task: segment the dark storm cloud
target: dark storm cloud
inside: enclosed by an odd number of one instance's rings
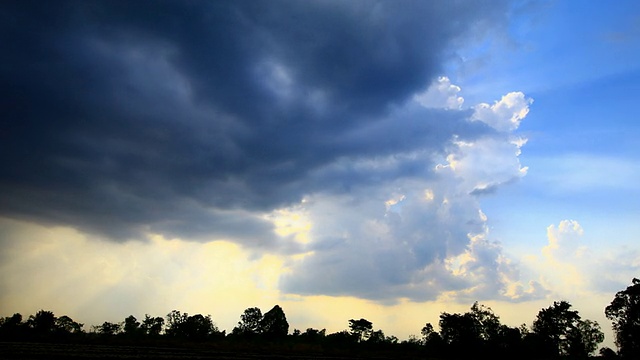
[[[351,187],[395,176],[424,176],[425,168],[408,161],[392,172],[371,176],[371,172],[355,170],[348,165],[350,159],[362,159],[421,151],[441,151],[452,133],[470,136],[486,130],[480,126],[468,126],[465,113],[398,109],[441,72],[441,64],[467,29],[481,30],[484,24],[499,23],[504,9],[498,2],[328,1],[59,1],[55,2],[5,1],[0,6],[0,103],[2,110],[0,129],[0,216],[75,227],[115,239],[129,239],[149,231],[194,239],[229,238],[250,245],[273,245],[271,225],[258,214],[299,200],[306,194],[321,191],[347,191]]]

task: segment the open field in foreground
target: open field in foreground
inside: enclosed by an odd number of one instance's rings
[[[369,354],[365,356],[351,356],[312,354],[288,354],[280,353],[276,354],[263,352],[247,352],[239,351],[227,352],[215,349],[178,347],[152,347],[109,345],[79,344],[45,343],[13,342],[0,342],[0,359],[19,359],[23,360],[50,359],[72,359],[76,360],[83,359],[156,359],[165,360],[174,359],[179,360],[194,359],[247,360],[265,359],[274,360],[278,359],[286,360],[326,359],[331,360],[364,359],[389,359],[393,357],[380,356]]]

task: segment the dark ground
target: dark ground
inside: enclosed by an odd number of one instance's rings
[[[387,354],[355,354],[351,355],[343,354],[301,354],[294,351],[290,353],[271,353],[267,351],[245,351],[241,350],[225,351],[203,347],[198,348],[188,347],[134,346],[112,345],[80,344],[48,343],[16,342],[0,342],[0,359],[38,360],[43,359],[71,359],[75,360],[86,359],[96,360],[101,359],[152,359],[167,360],[171,359],[180,360],[194,359],[247,360],[265,359],[272,360],[280,359],[293,360],[319,359],[334,360],[361,359],[397,359],[398,357]],[[400,356],[409,360],[411,357]]]

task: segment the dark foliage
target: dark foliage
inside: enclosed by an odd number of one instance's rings
[[[613,300],[605,309],[605,314],[608,319],[612,321],[612,326],[615,333],[615,340],[616,344],[619,348],[620,355],[625,358],[634,359],[640,358],[640,279],[634,278],[631,285],[624,290],[617,292]]]
[[[288,333],[289,327],[285,314],[281,307],[279,305],[275,305],[272,309],[265,313],[259,323],[260,327],[260,333],[264,335],[265,337],[273,340],[278,339],[282,339],[286,337]]]
[[[167,323],[166,336],[176,338],[192,341],[204,341],[216,337],[224,336],[224,333],[219,331],[217,327],[213,322],[210,315],[205,316],[198,314],[190,316],[186,313],[183,314],[176,310],[174,310],[167,315]]]
[[[241,316],[241,319],[238,323],[236,327],[232,331],[232,335],[238,337],[249,338],[253,338],[257,335],[261,333],[261,326],[260,324],[263,318],[261,310],[258,307],[246,308]]]
[[[160,335],[163,329],[164,325],[164,318],[160,317],[152,317],[145,313],[145,318],[141,325],[141,330],[143,333],[145,335],[153,337],[156,337]]]
[[[556,301],[553,305],[545,309],[540,310],[533,324],[533,331],[538,337],[536,341],[540,343],[540,347],[542,355],[551,357],[564,356],[569,356],[579,358],[588,356],[588,354],[596,350],[598,344],[604,340],[604,336],[597,322],[582,319],[577,311],[570,310],[571,304],[565,301]]]
[[[388,336],[380,329],[374,330],[372,322],[362,318],[348,320],[348,329],[328,334],[325,329],[308,328],[303,332],[296,329],[289,335],[289,324],[283,309],[278,304],[263,315],[258,307],[245,309],[238,324],[229,335],[219,330],[209,315],[190,315],[173,309],[165,318],[146,315],[141,322],[132,314],[120,322],[105,322],[92,328],[90,333],[83,331],[83,325],[66,316],[56,317],[53,312],[41,310],[24,321],[21,313],[0,319],[0,341],[58,342],[112,346],[173,346],[222,351],[229,354],[238,352],[274,356],[278,354],[298,354],[305,357],[361,358],[448,359],[476,358],[511,359],[550,359],[555,358],[578,359],[585,358],[595,351],[603,336],[597,323],[582,319],[567,301],[559,301],[539,312],[530,329],[523,325],[517,329],[503,324],[492,309],[475,302],[468,312],[460,314],[441,313],[438,332],[429,322],[421,330],[421,339],[413,336],[401,343],[396,336]],[[608,317],[625,320],[625,316],[633,316],[633,311],[625,312],[635,304],[635,287],[619,292],[606,311]],[[610,348],[602,348],[599,356],[604,359],[614,359],[618,355]],[[632,333],[624,341],[638,341]],[[634,279],[634,287],[640,283]]]
[[[372,332],[373,327],[371,322],[362,318],[358,320],[353,319],[349,320],[349,324],[350,332],[359,342],[367,340],[370,336]]]
[[[430,353],[440,356],[448,355],[458,357],[467,357],[484,356],[501,358],[526,357],[526,353],[522,351],[523,343],[521,330],[501,324],[498,316],[488,307],[481,305],[476,302],[472,306],[469,312],[462,314],[441,313],[439,324],[441,330],[439,335],[431,324],[427,324],[422,328],[423,341]]]

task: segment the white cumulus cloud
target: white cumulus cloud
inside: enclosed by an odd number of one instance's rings
[[[637,273],[640,268],[640,252],[622,247],[612,248],[603,246],[606,242],[594,242],[578,221],[574,220],[563,220],[556,224],[547,226],[547,244],[540,249],[541,256],[531,256],[526,259],[527,265],[540,275],[540,282],[549,288],[555,289],[554,297],[572,298],[578,295],[602,293],[612,294],[625,286]]]
[[[457,109],[461,109],[465,99],[457,94],[461,91],[460,87],[451,83],[449,77],[442,76],[429,86],[425,92],[415,95],[414,100],[418,102],[425,107],[430,108]]]
[[[503,96],[500,101],[496,101],[493,105],[482,103],[474,106],[474,114],[472,119],[481,121],[500,131],[512,131],[518,128],[521,121],[525,118],[529,111],[529,106],[533,103],[532,99],[528,98],[521,92],[512,92]]]

